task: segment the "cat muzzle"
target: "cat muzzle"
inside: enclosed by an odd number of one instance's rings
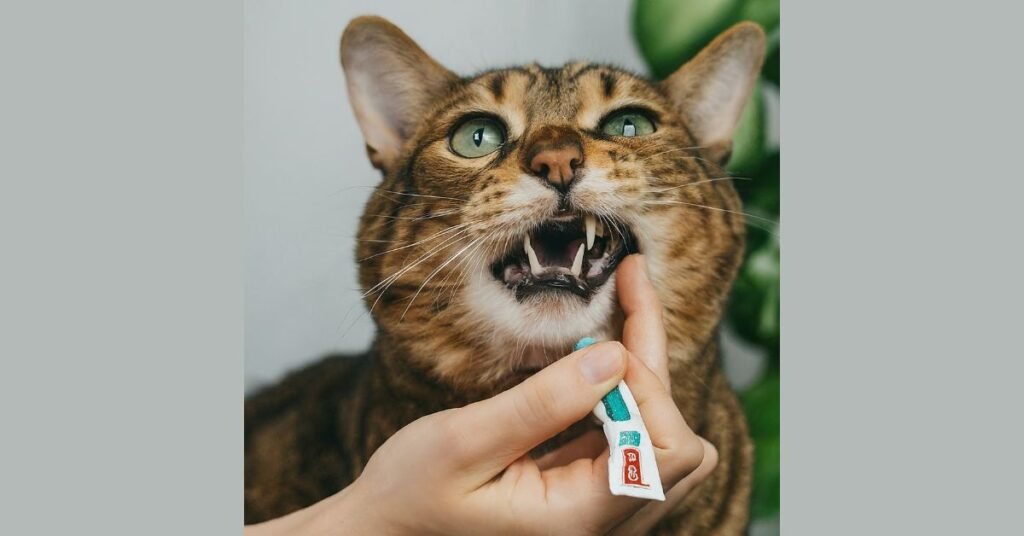
[[[621,223],[596,217],[592,214],[581,214],[574,217],[550,220],[527,233],[520,244],[515,245],[510,252],[492,266],[492,274],[516,295],[517,300],[522,301],[532,295],[545,292],[566,292],[588,299],[606,282],[624,257],[637,251],[636,241],[629,229]]]

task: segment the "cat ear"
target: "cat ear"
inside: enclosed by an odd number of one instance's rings
[[[758,24],[750,22],[742,22],[725,31],[716,38],[697,55],[662,82],[662,86],[680,110],[687,125],[699,145],[708,148],[712,155],[723,163],[728,160],[731,149],[733,135],[756,82],[765,55],[765,34]]]
[[[351,21],[342,35],[340,53],[350,101],[366,143],[369,156],[373,166],[384,171],[391,167],[415,127],[434,99],[443,93],[458,78],[434,60],[400,29],[383,18],[372,16],[362,16]]]

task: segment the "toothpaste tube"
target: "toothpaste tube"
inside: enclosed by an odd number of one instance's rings
[[[592,413],[600,420],[609,445],[609,486],[611,494],[663,501],[665,499],[651,441],[634,398],[624,381],[620,381],[617,387],[604,396]],[[580,340],[574,348],[579,350],[595,343],[594,339],[588,337]]]

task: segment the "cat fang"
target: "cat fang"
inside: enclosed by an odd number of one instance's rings
[[[593,214],[586,213],[564,218],[549,219],[525,234],[522,241],[513,246],[508,254],[493,264],[491,270],[493,276],[515,294],[516,300],[521,302],[540,293],[557,292],[570,293],[588,301],[609,278],[626,255],[637,252],[636,240],[625,225],[611,221],[607,223]]]

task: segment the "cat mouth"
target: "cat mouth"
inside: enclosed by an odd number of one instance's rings
[[[548,292],[566,292],[588,299],[608,280],[624,257],[637,251],[636,240],[631,231],[624,224],[598,218],[592,214],[579,215],[549,220],[528,232],[520,243],[512,247],[511,252],[493,264],[491,270],[494,277],[512,291],[520,302],[533,295]]]

